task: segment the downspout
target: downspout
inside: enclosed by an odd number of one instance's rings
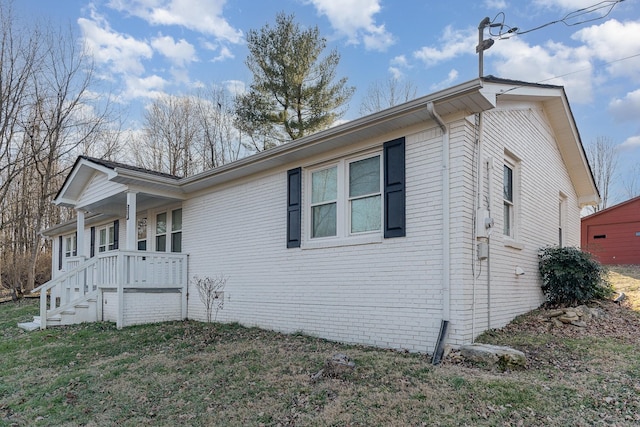
[[[439,364],[443,354],[447,331],[450,318],[450,197],[449,156],[449,133],[446,125],[435,109],[433,102],[429,102],[426,109],[442,130],[442,213],[443,217],[442,232],[442,257],[443,263],[442,286],[442,319],[440,331],[431,362],[435,365]]]

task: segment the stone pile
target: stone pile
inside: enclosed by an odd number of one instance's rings
[[[572,325],[578,327],[586,327],[588,323],[593,319],[603,317],[604,311],[597,307],[591,308],[585,305],[575,307],[565,308],[550,310],[542,314],[546,322],[550,322],[554,327],[563,327],[566,325]]]

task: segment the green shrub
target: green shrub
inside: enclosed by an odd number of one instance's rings
[[[607,270],[588,253],[574,247],[548,247],[541,250],[540,255],[539,269],[542,279],[542,289],[548,303],[552,305],[574,305],[584,303],[590,300],[609,298],[613,293],[613,289],[606,278]]]

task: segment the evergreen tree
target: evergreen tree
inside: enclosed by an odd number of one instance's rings
[[[236,101],[237,126],[252,139],[252,149],[260,151],[290,140],[294,140],[329,127],[345,112],[341,109],[353,95],[354,88],[346,85],[348,78],[342,78],[334,82],[340,56],[335,49],[325,57],[320,57],[326,46],[326,40],[320,36],[318,28],[301,29],[292,16],[281,13],[276,18],[276,27],[266,25],[259,30],[250,30],[247,35],[249,53],[246,63],[253,75],[253,81],[247,93],[238,97]]]

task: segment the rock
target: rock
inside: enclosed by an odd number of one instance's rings
[[[569,316],[565,314],[556,318],[561,322],[565,324],[569,324],[573,322],[573,321],[577,321],[580,320],[578,316],[577,315],[571,316]]]
[[[526,355],[522,352],[509,347],[484,344],[463,345],[460,350],[462,355],[465,359],[477,364],[484,366],[491,369],[496,368],[501,370],[516,369],[521,369],[525,367],[527,362]]]
[[[591,320],[592,316],[591,309],[585,305],[582,305],[575,308],[576,313],[580,316],[581,320],[586,321],[587,321]]]
[[[565,313],[564,309],[553,309],[555,310],[550,310],[544,313],[543,316],[546,318],[552,318],[557,317],[564,314]]]
[[[571,325],[579,327],[583,327],[583,328],[587,326],[587,323],[581,320],[577,320],[579,321],[574,321],[570,323]]]
[[[556,327],[562,327],[564,324],[556,317],[555,316],[552,320],[553,325]]]
[[[346,355],[341,353],[338,353],[327,359],[325,363],[323,375],[331,377],[337,377],[346,374],[351,373],[355,368],[355,362],[352,361],[350,357]]]

